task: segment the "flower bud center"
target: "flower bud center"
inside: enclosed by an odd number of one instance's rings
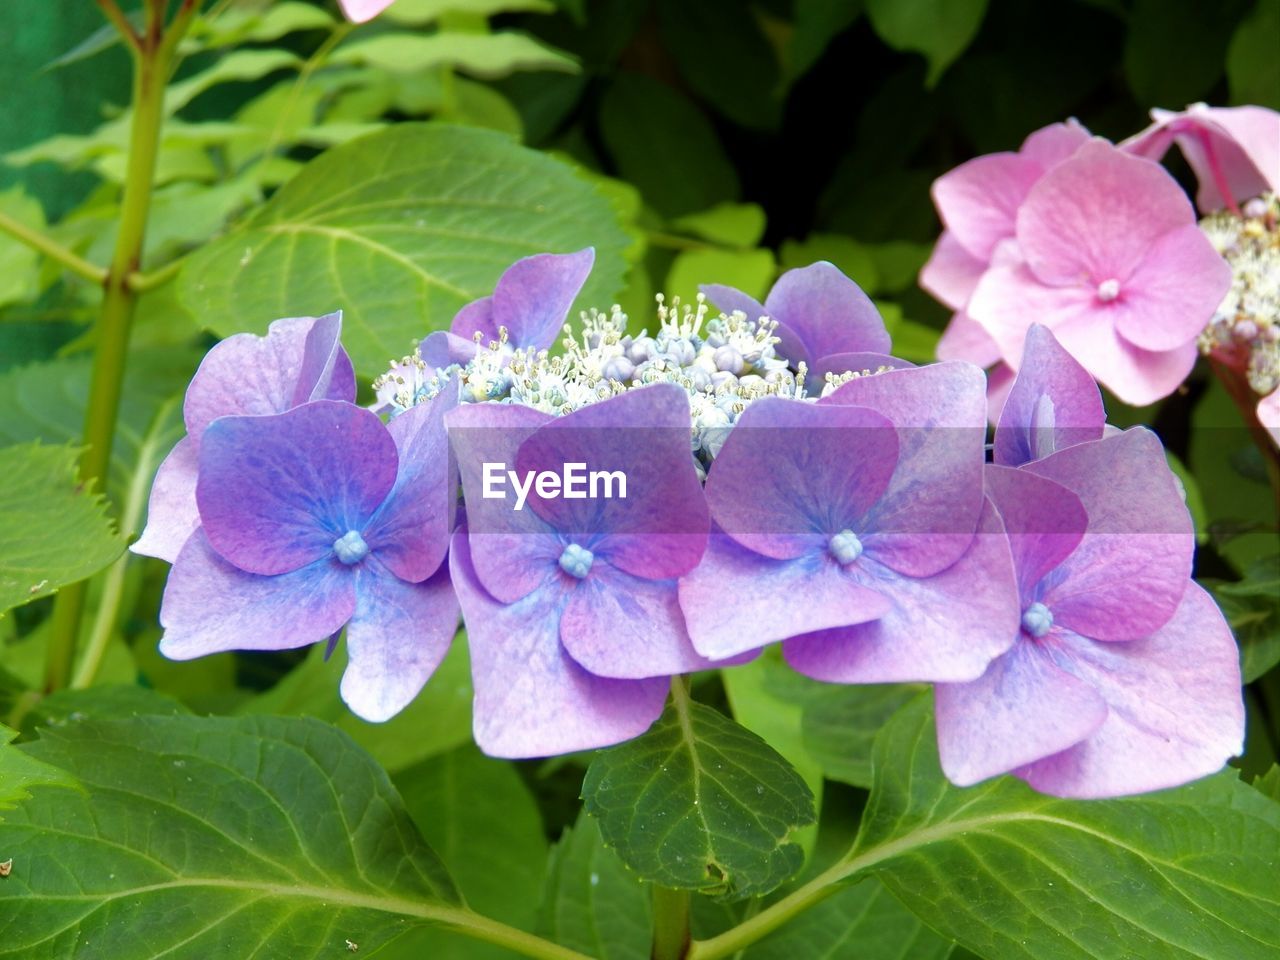
[[[1021,621],[1023,629],[1034,638],[1039,639],[1045,636],[1053,625],[1053,616],[1045,604],[1037,601],[1030,604],[1024,612]]]
[[[333,546],[334,553],[340,562],[347,565],[352,565],[361,561],[369,552],[369,548],[360,533],[355,530],[350,530],[334,541]]]
[[[846,529],[831,537],[829,544],[829,550],[838,563],[844,566],[851,564],[859,558],[863,551],[863,546],[858,538],[851,530]]]
[[[1097,296],[1099,300],[1105,303],[1114,301],[1120,295],[1120,282],[1116,279],[1112,278],[1103,281],[1097,285]]]
[[[569,575],[579,579],[585,578],[590,571],[594,558],[593,552],[579,545],[571,543],[565,547],[558,561],[561,569]]]

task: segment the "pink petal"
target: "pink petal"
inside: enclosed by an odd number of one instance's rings
[[[1276,445],[1280,447],[1280,390],[1276,390],[1258,402],[1256,414],[1260,422],[1267,430],[1272,440]]]
[[[818,404],[842,404],[869,408],[888,418],[897,428],[902,453],[888,487],[866,519],[864,546],[880,562],[910,577],[927,576],[949,567],[966,551],[983,507],[982,470],[986,432],[985,378],[979,368],[964,362],[945,362],[912,369],[896,370],[848,381]]]
[[[1036,598],[1032,592],[1044,577],[1066,560],[1079,545],[1088,527],[1089,518],[1082,502],[1071,490],[1060,484],[1027,471],[991,464],[986,467],[985,479],[991,503],[999,514],[1009,539],[1023,608]]]
[[[1101,395],[1096,384],[1080,364],[1061,346],[1048,328],[1034,323],[1027,334],[1019,372],[1002,410],[995,435],[994,459],[997,464],[1017,466],[1046,456],[1061,448],[1101,437],[1105,419]]]
[[[1191,520],[1176,479],[1168,467],[1161,441],[1141,426],[1100,440],[1073,446],[1021,468],[1065,486],[1078,496],[1088,515],[1088,530],[1077,548],[1058,567],[1040,599],[1052,610],[1056,624],[1087,637],[1100,640],[1130,641],[1149,635],[1166,623],[1178,608],[1191,572],[1194,538]]]
[[[1133,406],[1145,406],[1173,393],[1191,372],[1199,353],[1194,340],[1169,351],[1156,352],[1139,349],[1119,335],[1110,323],[1071,323],[1055,328],[1054,332],[1061,345],[1077,358],[1093,377],[1123,402]]]
[[[1035,642],[1023,637],[1007,653],[993,661],[981,678],[964,684],[940,683],[935,689],[937,735],[942,770],[954,784],[965,787],[1063,751],[1093,734],[1107,720],[1107,703],[1090,685],[1057,667]]]
[[[1189,224],[1166,233],[1157,239],[1111,305],[1118,333],[1135,346],[1147,351],[1165,351],[1175,349],[1195,339],[1208,324],[1232,283],[1231,267],[1215,250],[1208,238],[1197,226]]]
[[[665,677],[707,669],[713,664],[698,654],[692,646],[678,600],[676,581],[644,579],[604,565],[573,588],[560,621],[560,642],[577,663],[596,676],[623,679]]]
[[[147,523],[138,540],[129,549],[139,555],[156,557],[172,564],[200,521],[195,495],[198,472],[198,448],[192,437],[182,437],[159,466],[153,482],[148,503]]]
[[[1027,331],[1032,323],[1041,324],[1056,332],[1066,324],[1077,324],[1090,330],[1107,322],[1109,315],[1096,309],[1096,298],[1093,292],[1078,286],[1057,287],[1042,284],[1025,264],[1016,263],[991,267],[984,275],[970,300],[966,313],[994,340],[1005,363],[1017,370],[1023,356]]]
[[[375,565],[362,565],[358,572],[356,609],[346,631],[348,662],[340,684],[341,696],[354,713],[371,722],[384,722],[397,714],[415,698],[445,656],[458,626],[459,608],[446,567],[424,582],[408,583]]]
[[[390,6],[395,0],[339,0],[339,4],[348,20],[357,23],[365,22],[375,17]]]
[[[996,246],[1001,240],[1014,236],[1016,217],[1020,206],[1044,170],[1037,162],[1013,153],[997,153],[978,157],[960,165],[936,180],[931,188],[934,202],[947,229],[962,248],[979,261],[989,262]]]
[[[753,553],[722,534],[713,534],[704,560],[679,582],[679,599],[694,647],[706,658],[723,659],[807,632],[864,622],[885,615],[891,606],[882,593],[860,584],[850,571],[840,567],[830,555],[818,554],[794,560],[776,560]]]
[[[1016,771],[1036,789],[1056,796],[1087,798],[1117,796],[1173,787],[1214,772],[1243,750],[1244,718],[1237,645],[1220,611],[1202,588],[1191,582],[1172,621],[1150,637],[1126,643],[1097,644],[1068,634],[1056,639],[1049,648],[1057,665],[1093,687],[1108,704],[1107,719],[1082,743]]]
[[[968,253],[950,230],[942,233],[929,259],[921,270],[919,277],[920,286],[947,306],[955,310],[961,310],[964,306],[987,266],[987,262]]]
[[[1083,284],[1094,290],[1107,281],[1114,280],[1123,288],[1152,245],[1166,232],[1196,222],[1191,205],[1175,180],[1158,164],[1129,154],[1098,138],[1082,146],[1072,157],[1047,172],[1029,192],[1017,213],[1017,240],[1030,269],[1043,283],[1058,286]]]
[[[1090,140],[1091,136],[1086,128],[1073,118],[1065,122],[1051,124],[1032,133],[1025,139],[1018,152],[1020,156],[1034,161],[1046,171],[1072,156],[1082,145]]]
[[[589,673],[568,655],[560,641],[560,619],[567,595],[543,588],[512,604],[498,603],[485,591],[476,576],[464,527],[455,534],[450,552],[450,571],[467,627],[475,694],[473,726],[476,743],[490,756],[515,758],[549,756],[612,745],[642,734],[661,714],[670,683],[664,678],[621,680],[601,678]]]
[[[954,314],[935,348],[938,360],[964,360],[982,367],[990,366],[999,360],[1001,355],[999,346],[982,325],[973,320],[969,314],[963,310]]]
[[[159,649],[168,658],[182,660],[230,650],[282,650],[309,645],[334,635],[350,618],[356,608],[354,578],[338,561],[324,560],[280,576],[262,576],[245,572],[224,561],[210,546],[202,531],[196,530],[179,555],[166,583],[159,620],[164,630]]]
[[[814,633],[788,640],[784,645],[785,658],[798,671],[819,680],[842,683],[900,682],[962,682],[979,678],[993,659],[1011,648],[1018,635],[1021,613],[1009,545],[995,512],[989,506],[983,511],[982,532],[972,538],[970,549],[956,563],[937,575],[918,579],[897,575],[883,567],[877,576],[869,574],[860,581],[888,598],[894,606],[880,618],[860,625]]]

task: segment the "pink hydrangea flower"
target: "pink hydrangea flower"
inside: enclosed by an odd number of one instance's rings
[[[1120,146],[1135,155],[1159,161],[1175,142],[1198,178],[1197,204],[1205,214],[1226,207],[1238,213],[1238,203],[1267,192],[1280,192],[1280,112],[1257,106],[1218,108],[1199,103],[1180,112],[1152,109],[1153,125],[1124,142]]]
[[[1018,255],[990,266],[967,304],[967,313],[993,337],[1006,364],[1017,367],[1030,323],[1043,323],[1095,379],[1129,404],[1146,405],[1171,393],[1188,374],[1197,356],[1195,340],[1231,285],[1231,270],[1197,226],[1193,207],[1171,176],[1158,165],[1125,152],[1097,138],[1045,174],[1027,194],[1017,212],[1015,235]]]
[[[950,780],[962,786],[1010,772],[1046,794],[1085,798],[1116,796],[1171,787],[1214,772],[1243,748],[1244,717],[1237,646],[1220,611],[1206,592],[1190,580],[1193,540],[1192,524],[1158,439],[1141,427],[1101,439],[1075,444],[1020,468],[987,466],[987,492],[1009,533],[1023,614],[1015,643],[977,681],[937,685],[937,728],[942,766]]]
[[[363,23],[375,17],[392,5],[395,0],[339,0],[339,5],[347,19],[356,23]]]

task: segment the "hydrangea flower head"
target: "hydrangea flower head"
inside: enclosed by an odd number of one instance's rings
[[[705,549],[709,526],[706,502],[690,451],[688,394],[675,385],[658,383],[622,393],[559,417],[516,403],[464,404],[447,415],[467,502],[467,525],[456,532],[449,561],[468,631],[475,693],[474,720],[476,742],[490,755],[513,757],[542,756],[608,745],[641,734],[661,713],[671,675],[702,669],[708,664],[691,646],[677,600],[676,579],[697,565]],[[571,465],[625,476],[626,496],[562,498],[533,479]],[[487,463],[513,472],[497,496],[485,496]],[[524,477],[528,499],[521,504],[513,488]]]
[[[355,400],[355,382],[351,363],[340,344],[341,312],[318,317],[284,318],[271,323],[265,336],[243,333],[226,338],[209,350],[187,389],[183,411],[187,435],[175,445],[157,471],[150,495],[147,524],[140,538],[130,547],[133,552],[173,562],[199,522],[196,488],[202,434],[217,417],[232,415],[260,415],[280,413],[313,399]]]
[[[705,656],[723,658],[785,639],[787,658],[797,669],[816,678],[840,682],[867,682],[979,676],[991,658],[1006,649],[1017,616],[1008,547],[1000,533],[975,537],[984,509],[981,472],[985,417],[982,373],[968,364],[948,363],[851,379],[815,406],[781,399],[758,401],[743,414],[709,473],[707,495],[716,529],[703,562],[680,581],[680,597],[695,647]]]
[[[1157,164],[1125,153],[1102,140],[1093,140],[1045,174],[1032,188],[1018,210],[1016,236],[1018,259],[988,269],[967,305],[967,313],[994,338],[1006,363],[1017,367],[1031,320],[1044,323],[1090,374],[1126,402],[1142,406],[1168,394],[1185,378],[1196,358],[1195,340],[1231,284],[1231,270],[1197,227],[1191,206],[1175,181]]]
[[[1102,437],[1105,424],[1105,414],[1099,389],[1087,372],[1058,343],[1051,331],[1042,325],[1034,323],[1028,331],[1017,377],[1007,397],[996,427],[993,458],[995,463],[1014,467],[1043,458],[1062,448]]]
[[[1072,446],[1018,469],[991,464],[987,469],[987,490],[1009,536],[1017,571],[1021,618],[1012,647],[973,682],[936,686],[937,725],[943,770],[962,787],[1002,773],[1014,773],[1042,792],[1071,797],[1107,797],[1170,787],[1213,772],[1242,749],[1243,717],[1237,647],[1225,620],[1206,592],[1190,581],[1193,536],[1190,519],[1158,439],[1144,428]]]
[[[1136,155],[1158,161],[1175,142],[1198,178],[1197,206],[1206,213],[1227,208],[1239,214],[1239,205],[1266,192],[1280,192],[1280,113],[1260,106],[1212,107],[1198,102],[1179,112],[1156,109],[1151,111],[1153,125],[1121,144],[1122,148]]]
[[[734,288],[717,284],[702,285],[701,291],[726,313],[740,312],[752,321],[766,316],[775,321],[779,354],[789,360],[797,370],[802,362],[812,377],[820,380],[825,374],[878,366],[889,359],[891,341],[879,312],[861,288],[830,263],[821,261],[808,266],[787,271],[775,283],[763,304]]]
[[[201,523],[182,548],[171,571],[161,607],[162,653],[177,660],[223,651],[288,649],[326,640],[346,626],[349,662],[341,683],[341,694],[352,710],[369,721],[387,720],[411,701],[443,658],[457,626],[458,607],[443,562],[451,529],[455,486],[442,417],[454,399],[451,391],[384,425],[374,413],[348,403],[318,399],[276,415],[219,417],[203,433],[196,493]]]

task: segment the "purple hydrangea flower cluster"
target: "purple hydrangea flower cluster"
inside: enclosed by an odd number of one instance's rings
[[[1095,797],[1152,789],[1210,773],[1241,749],[1243,717],[1235,643],[1217,607],[1189,578],[1193,535],[1180,491],[1153,433],[1107,429],[1097,386],[1044,327],[1033,327],[987,463],[986,380],[979,367],[958,360],[917,367],[892,358],[890,339],[871,300],[829,263],[786,272],[762,304],[731,288],[707,287],[697,305],[661,305],[657,334],[630,335],[622,312],[584,314],[581,334],[549,354],[594,259],[589,251],[526,258],[379,381],[374,411],[355,405],[352,370],[338,342],[340,316],[277,321],[263,338],[240,334],[214,347],[190,386],[186,408],[188,431],[156,477],[147,529],[133,549],[174,563],[162,604],[163,652],[178,659],[229,650],[281,649],[346,637],[348,664],[340,692],[358,715],[385,720],[415,697],[444,655],[462,616],[471,653],[476,743],[497,757],[543,756],[609,745],[639,735],[661,714],[671,676],[741,662],[776,641],[795,670],[830,683],[934,682],[945,772],[962,785],[1009,772],[1052,794]],[[591,493],[573,494],[569,468],[591,478]],[[705,296],[727,312],[711,317]]]

